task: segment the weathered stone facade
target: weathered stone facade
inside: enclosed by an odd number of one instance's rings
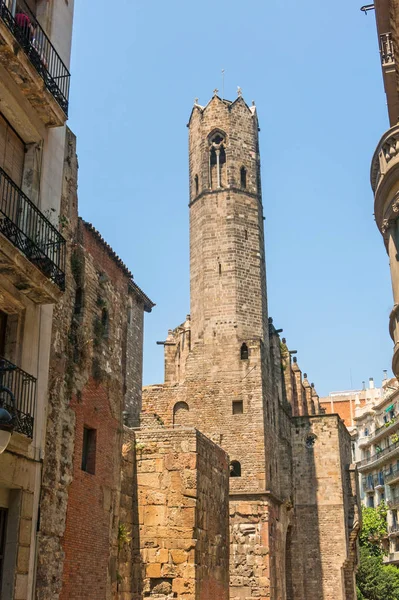
[[[354,574],[357,529],[353,527],[357,491],[350,485],[349,468],[351,457],[348,434],[335,417],[321,417],[318,395],[291,355],[285,341],[268,318],[264,248],[263,211],[260,182],[260,162],[256,108],[247,106],[241,96],[233,103],[214,96],[206,107],[194,106],[189,122],[190,180],[190,263],[191,312],[182,325],[170,331],[165,342],[165,383],[144,388],[142,427],[196,427],[228,453],[230,466],[230,600],[248,600],[253,598],[281,600],[355,599]],[[297,564],[311,564],[312,557],[323,566],[330,562],[330,569],[323,568],[309,573]],[[305,503],[306,492],[300,472],[312,479],[313,488],[308,490],[309,502]],[[334,519],[319,517],[319,513],[327,512],[333,505]],[[330,539],[334,539],[334,557],[327,548]],[[309,529],[300,511],[313,520]],[[321,470],[324,461],[332,464],[327,473]],[[313,577],[314,585],[304,582]]]
[[[124,399],[127,386],[131,390],[141,387],[141,360],[129,364],[130,356],[142,355],[143,311],[150,311],[153,305],[132,279],[131,273],[91,225],[77,217],[77,177],[76,140],[68,130],[67,136],[61,213],[64,217],[64,234],[67,239],[67,286],[64,296],[55,309],[50,364],[49,405],[42,487],[37,582],[37,599],[82,599],[82,594],[91,599],[110,598],[117,593],[118,578],[117,565],[123,415],[140,410],[137,391],[126,411]]]
[[[122,578],[120,598],[177,598],[187,600],[228,599],[228,548],[229,526],[228,503],[228,458],[225,452],[197,431],[185,428],[175,429],[164,428],[156,430],[125,430],[124,467],[122,474],[122,497],[120,518],[133,533],[131,541],[121,551],[119,568]],[[137,479],[137,493],[132,484]]]

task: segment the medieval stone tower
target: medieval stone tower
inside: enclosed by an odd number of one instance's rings
[[[232,103],[215,95],[206,106],[194,105],[189,121],[190,233],[190,313],[183,324],[171,331],[163,344],[165,348],[165,384],[146,387],[143,392],[142,427],[195,427],[228,453],[230,464],[230,599],[270,598],[274,600],[348,600],[354,598],[353,571],[349,586],[353,591],[344,597],[341,582],[333,585],[326,579],[326,587],[333,595],[321,595],[322,579],[321,571],[311,579],[313,588],[302,584],[304,574],[319,551],[317,505],[314,439],[334,432],[336,448],[330,441],[329,452],[333,459],[338,479],[331,484],[339,490],[340,518],[347,519],[342,508],[345,495],[349,508],[349,478],[344,482],[339,444],[340,426],[334,416],[334,425],[323,429],[325,417],[315,416],[323,434],[312,434],[314,425],[305,414],[319,414],[318,396],[305,378],[303,384],[298,364],[292,364],[289,352],[268,316],[267,303],[263,216],[257,115],[255,106],[248,107],[241,95]],[[302,502],[315,524],[307,560],[297,558],[293,576],[292,557],[301,553],[306,537],[306,524],[296,525],[294,508],[296,489],[300,490],[302,477],[310,473],[313,496],[306,497],[308,490],[302,490]],[[331,578],[336,580],[348,551],[346,524],[339,525],[340,548],[336,571],[330,567]],[[293,450],[296,442],[301,458],[296,461]],[[333,497],[328,487],[327,498]],[[301,421],[294,424],[296,414]]]

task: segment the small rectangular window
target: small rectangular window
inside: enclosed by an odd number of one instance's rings
[[[84,427],[83,436],[82,461],[82,470],[91,474],[95,474],[96,448],[96,430]]]
[[[243,401],[241,400],[239,401],[233,401],[232,404],[232,411],[233,415],[239,414],[243,414]]]

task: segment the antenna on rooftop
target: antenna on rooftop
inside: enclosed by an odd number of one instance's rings
[[[224,100],[224,96],[225,82],[225,69],[222,69],[221,74],[222,72],[222,100]]]

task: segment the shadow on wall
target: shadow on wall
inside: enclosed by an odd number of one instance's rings
[[[291,535],[291,550],[288,560],[291,564],[291,569],[287,570],[287,600],[321,600],[333,598],[337,600],[356,600],[354,573],[357,559],[356,543],[358,527],[356,472],[350,470],[351,455],[350,438],[349,434],[337,415],[330,416],[299,417],[293,418],[294,498],[294,520]]]
[[[118,534],[118,547],[117,598],[129,597],[133,600],[141,600],[143,596],[143,564],[140,551],[140,539],[137,473],[135,455],[135,448],[136,442],[134,432],[125,427],[122,451],[122,468],[119,529]]]
[[[316,471],[315,454],[319,442],[308,418],[295,418],[293,426],[293,448],[294,470],[293,474],[294,490],[294,515],[293,526],[288,529],[286,544],[286,558],[287,562],[286,577],[287,600],[323,600],[322,590],[323,572],[321,557],[320,530],[318,498],[318,479]]]

